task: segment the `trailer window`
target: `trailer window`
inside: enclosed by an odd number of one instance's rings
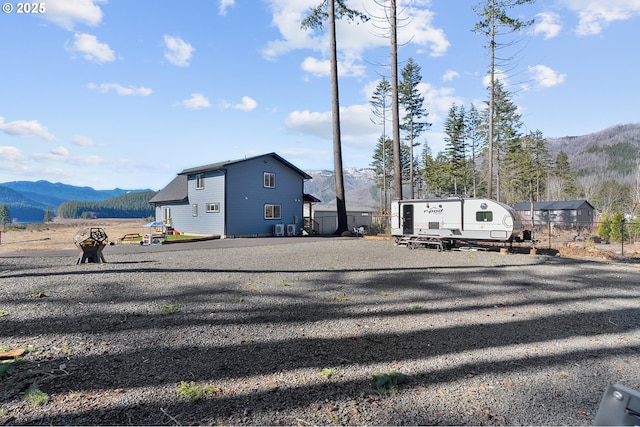
[[[493,212],[491,211],[477,211],[476,214],[476,221],[479,222],[492,222],[493,218]]]

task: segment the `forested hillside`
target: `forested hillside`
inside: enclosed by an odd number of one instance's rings
[[[129,193],[124,195],[108,199],[100,202],[72,201],[65,202],[59,206],[56,212],[56,216],[63,218],[146,218],[154,215],[154,210],[153,206],[149,204],[149,200],[157,193],[153,191]]]

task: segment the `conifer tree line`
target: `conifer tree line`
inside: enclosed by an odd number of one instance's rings
[[[436,155],[428,144],[429,108],[418,88],[422,80],[421,69],[413,58],[408,58],[400,74],[401,79],[397,86],[397,101],[401,111],[399,123],[395,123],[389,116],[394,106],[393,87],[385,75],[380,79],[370,101],[373,122],[381,126],[382,131],[374,150],[371,166],[376,174],[377,185],[381,191],[381,210],[388,213],[389,201],[394,198],[418,198],[455,195],[492,198],[510,205],[523,201],[570,200],[585,198],[602,212],[627,211],[635,212],[640,202],[640,195],[624,207],[608,203],[610,193],[621,193],[613,182],[605,182],[596,190],[587,187],[586,180],[579,180],[581,171],[573,170],[564,151],[552,156],[542,131],[529,129],[522,120],[512,93],[496,74],[496,69],[512,69],[513,56],[505,55],[503,60],[497,52],[514,44],[514,38],[535,21],[515,18],[519,14],[511,10],[536,0],[480,0],[474,10],[480,19],[473,31],[487,38],[486,47],[490,53],[488,99],[480,105],[451,105],[444,123],[445,149]],[[389,136],[397,127],[400,132],[400,162],[394,163],[395,138]],[[398,178],[402,184],[398,192]]]
[[[421,81],[419,66],[410,58],[402,72],[403,78],[399,86],[401,107],[404,112],[400,126],[402,134],[402,181],[409,198],[456,195],[465,196],[483,196],[487,195],[488,108],[452,104],[444,123],[445,149],[434,156],[426,138],[419,138],[430,126],[427,109],[423,104],[424,99],[415,88]],[[566,153],[561,151],[555,158],[551,155],[541,131],[527,131],[510,93],[501,82],[497,81],[495,92],[494,138],[494,198],[511,205],[523,201],[528,201],[532,195],[534,201],[551,200],[568,200],[580,197],[581,193],[576,184],[575,173],[571,169]],[[393,197],[389,192],[395,172],[393,168],[391,140],[386,134],[386,127],[377,141],[371,165],[376,173],[377,186],[383,191],[382,201],[385,205]],[[387,79],[382,77],[370,101],[374,123],[385,124],[384,113],[388,110],[390,90]]]
[[[630,142],[617,144],[606,149],[611,162],[621,163],[623,158],[629,161],[617,168],[627,172],[629,176],[637,174],[636,178],[626,183],[615,173],[598,172],[601,178],[595,183],[588,171],[572,168],[566,151],[560,150],[555,156],[551,152],[547,141],[541,130],[529,130],[524,122],[512,95],[501,81],[496,80],[494,97],[493,198],[512,206],[518,202],[586,199],[600,212],[606,215],[637,213],[640,206],[640,163],[637,159],[639,147]],[[403,78],[399,85],[401,102],[402,168],[401,172],[405,198],[446,197],[452,195],[478,197],[488,197],[488,100],[482,105],[451,105],[443,125],[445,148],[435,156],[428,142],[428,113],[428,106],[423,105],[423,97],[414,89],[420,82],[420,67],[410,58],[401,74]],[[395,175],[392,159],[393,155],[388,123],[390,87],[387,79],[382,76],[370,100],[373,122],[381,126],[382,132],[377,141],[370,165],[376,174],[376,184],[380,191],[381,208],[387,211],[390,200],[394,198],[392,182]]]

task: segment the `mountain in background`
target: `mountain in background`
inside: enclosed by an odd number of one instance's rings
[[[640,177],[640,123],[618,125],[587,135],[547,139],[548,147],[554,157],[562,150],[567,154],[571,165],[578,173],[578,182],[586,192],[607,181],[614,181],[621,184],[634,184]],[[14,219],[21,222],[42,222],[47,208],[53,213],[63,203],[72,201],[89,202],[101,202],[131,193],[148,192],[152,190],[125,190],[116,188],[112,190],[96,190],[90,187],[80,187],[41,180],[36,182],[26,181],[15,181],[0,184],[0,204],[7,204]],[[380,205],[381,189],[377,188],[373,170],[368,168],[344,168],[345,197],[348,209],[377,209]],[[319,170],[321,171],[304,171],[314,178],[304,183],[304,192],[322,200],[318,205],[335,207],[335,184],[333,171]],[[585,195],[590,200],[590,194]]]
[[[376,187],[374,170],[367,168],[343,168],[345,195],[348,209],[354,209],[365,208],[374,209],[380,205],[381,190]],[[334,173],[331,171],[321,170],[319,171],[304,171],[314,179],[305,182],[304,187],[304,192],[312,195],[322,201],[318,204],[325,206],[331,206],[335,207],[336,203],[335,196],[335,186]]]
[[[615,181],[620,184],[634,184],[638,178],[640,163],[640,123],[617,125],[598,132],[582,136],[571,136],[546,140],[549,148],[554,156],[562,150],[567,154],[571,165],[577,172],[579,181],[583,187],[593,184],[601,184],[607,181]]]
[[[82,187],[59,183],[54,183],[44,180],[38,181],[17,181],[0,183],[0,204],[7,204],[13,219],[19,222],[39,222],[43,221],[47,207],[53,217],[57,208],[63,203],[71,201],[100,202],[131,193],[146,192],[152,190],[126,190],[117,188],[112,190],[96,190],[90,187]]]

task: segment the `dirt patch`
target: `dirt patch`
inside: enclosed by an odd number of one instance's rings
[[[143,234],[150,230],[143,225],[149,222],[145,219],[119,219],[67,220],[59,220],[49,223],[28,224],[23,227],[9,226],[2,233],[0,243],[0,254],[18,252],[76,249],[73,237],[80,229],[90,227],[103,228],[111,242],[117,244],[126,243],[119,239],[128,234]]]

